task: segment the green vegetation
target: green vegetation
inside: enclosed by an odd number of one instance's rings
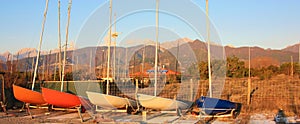
[[[294,63],[293,66],[293,71],[291,70],[292,68],[292,64],[290,63],[284,63],[279,66],[271,65],[267,67],[257,68],[251,68],[251,77],[257,77],[262,80],[269,79],[273,76],[280,75],[278,74],[291,75],[300,75],[300,67],[299,63]],[[227,57],[226,66],[226,77],[233,78],[241,78],[248,77],[249,75],[249,69],[245,64],[245,62],[240,60],[238,57],[234,56],[229,56],[231,57]],[[198,67],[200,76],[200,78],[205,80],[208,79],[208,63],[203,61],[202,61],[198,63]],[[221,61],[217,61],[219,62],[212,62],[212,66],[215,68],[223,69]],[[219,72],[218,73],[223,71],[213,71],[214,75],[220,75],[215,73]],[[189,69],[189,71],[194,71],[191,69]]]

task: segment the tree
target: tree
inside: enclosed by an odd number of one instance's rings
[[[239,58],[235,56],[231,56],[233,57],[227,57],[227,74],[226,72],[227,77],[237,78],[241,78],[246,76],[248,71],[245,67],[245,63],[243,61],[239,61]]]
[[[291,71],[291,63],[284,63],[280,65],[280,73],[283,74],[290,75]]]
[[[200,75],[200,78],[205,80],[209,78],[208,75],[209,77],[208,72],[208,63],[203,61],[202,60],[199,64],[198,62],[198,67]]]

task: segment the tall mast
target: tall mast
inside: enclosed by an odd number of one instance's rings
[[[58,56],[59,64],[58,63],[59,69],[59,79],[61,82],[62,78],[62,67],[61,52],[62,52],[61,47],[61,29],[60,24],[61,26],[60,21],[60,14],[61,16],[60,11],[60,0],[58,0],[58,42],[59,52]]]
[[[114,57],[113,72],[113,78],[115,81],[116,73],[116,40],[118,35],[116,29],[116,12],[114,15],[114,22],[115,20],[114,27],[114,32],[113,36],[114,40],[114,50],[113,53],[114,51],[113,55],[114,53]]]
[[[72,3],[72,0],[69,0],[68,13],[68,19],[66,27],[66,37],[64,52],[63,65],[62,70],[62,74],[61,87],[60,91],[63,91],[63,83],[65,74],[64,74],[66,62],[67,50],[68,41],[69,33],[68,35],[69,31],[70,16],[71,7]]]
[[[107,78],[106,91],[107,96],[109,93],[109,81],[110,67],[110,53],[111,39],[112,30],[111,29],[112,12],[112,0],[110,0],[109,11],[109,37],[108,46],[108,50],[107,65]]]
[[[46,6],[44,12],[44,17],[42,25],[42,30],[40,36],[40,40],[38,48],[38,53],[36,59],[35,69],[34,72],[33,83],[31,89],[34,90],[34,87],[36,79],[35,79],[37,75],[37,72],[39,60],[41,48],[43,38],[44,28],[46,20],[47,13],[48,9],[48,2],[50,1],[46,0]]]
[[[157,94],[157,76],[158,66],[157,68],[158,62],[158,42],[159,26],[159,0],[156,0],[156,40],[155,55],[155,78],[154,89],[155,87],[154,92],[154,96],[158,95]]]
[[[213,97],[212,94],[213,94],[212,91],[212,85],[211,70],[211,65],[210,56],[211,58],[210,53],[210,28],[209,17],[208,13],[209,15],[209,10],[208,6],[209,8],[208,0],[206,0],[206,21],[207,27],[206,25],[207,29],[207,40],[208,56],[208,65],[209,81],[209,96],[212,97]]]

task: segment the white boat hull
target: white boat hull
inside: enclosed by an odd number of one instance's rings
[[[114,109],[123,108],[127,106],[136,106],[136,102],[133,100],[125,98],[109,95],[104,94],[100,93],[86,91],[87,95],[91,103],[100,107],[108,109]]]
[[[186,109],[190,106],[188,104],[181,101],[179,101],[175,99],[171,99],[160,97],[148,95],[142,94],[137,94],[139,103],[144,107],[147,108],[157,110],[167,111],[171,110],[175,110],[179,108],[182,109]]]

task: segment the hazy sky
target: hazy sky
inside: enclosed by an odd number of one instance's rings
[[[215,31],[220,38],[223,45],[244,46],[257,46],[265,48],[281,49],[289,45],[297,44],[300,40],[300,0],[210,0],[210,5],[209,7],[211,20],[215,27]],[[45,4],[45,0],[1,0],[0,9],[1,20],[0,21],[0,39],[1,45],[0,53],[7,51],[14,52],[22,48],[37,48],[39,40],[39,36],[41,31],[41,26]],[[108,12],[107,0],[73,0],[72,6],[69,38],[71,41],[78,42],[79,45],[89,41],[83,41],[81,38],[85,36],[84,40],[89,39],[89,35],[83,31],[89,22],[91,26],[91,18],[102,12],[104,13],[99,18],[99,23],[106,25],[108,22]],[[155,13],[146,11],[130,15],[120,19],[117,25],[118,31],[122,32],[120,39],[127,39],[137,34],[131,32],[140,31],[151,30],[155,24]],[[170,31],[165,34],[176,34],[160,40],[172,40],[172,38],[189,37],[192,39],[197,38],[205,41],[205,37],[197,35],[192,28],[188,28],[188,24],[179,19],[174,17],[166,12],[160,14],[160,25]],[[56,48],[57,44],[57,0],[50,0],[46,24],[42,49],[47,50]],[[199,7],[199,11],[193,11],[192,5],[182,4],[173,0],[161,0],[161,8],[178,12],[185,12],[187,16],[193,16],[194,20],[200,19],[199,23],[199,27],[206,22],[203,17],[203,13],[205,9],[205,0],[190,0]],[[148,4],[156,0],[147,0],[140,2],[143,0],[113,0],[114,4],[113,8],[119,18],[118,14],[133,6],[140,9],[149,7],[155,10],[155,4]],[[63,42],[64,42],[66,21],[67,17],[67,10],[68,0],[62,0],[61,7],[61,22]],[[99,40],[105,35],[106,27],[98,27],[88,31],[92,35],[94,32],[95,37],[90,39],[93,43],[86,45],[97,45]],[[202,17],[196,17],[202,14]],[[101,11],[104,9],[107,11]],[[198,28],[196,25],[194,28]],[[203,32],[201,35],[205,35]]]

